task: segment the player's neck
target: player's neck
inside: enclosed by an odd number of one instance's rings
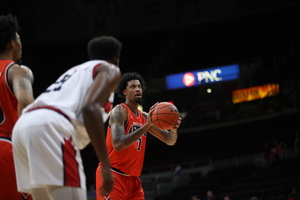
[[[1,55],[0,53],[0,60],[12,60],[11,56],[6,53],[2,53]]]
[[[138,112],[138,104],[136,102],[132,102],[126,101],[125,103],[129,106],[132,111],[136,113]]]
[[[10,59],[9,58],[0,56],[0,60],[12,60]]]

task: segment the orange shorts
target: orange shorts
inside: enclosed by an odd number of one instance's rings
[[[99,165],[96,171],[96,194],[97,200],[120,200],[118,199],[127,200],[145,200],[144,193],[144,191],[142,187],[142,183],[139,177],[133,176],[128,176],[122,175],[114,171],[112,171],[112,172],[114,179],[114,184],[113,189],[110,194],[104,197],[100,196],[98,192],[102,184],[102,179],[100,169],[101,165]]]
[[[32,200],[31,196],[25,193],[20,193],[17,191],[17,187],[15,171],[13,159],[12,146],[10,139],[2,137],[0,137],[0,178],[1,176],[0,183],[0,200],[7,200],[11,199],[16,200]]]

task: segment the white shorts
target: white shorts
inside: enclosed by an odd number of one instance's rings
[[[75,134],[75,129],[72,123],[64,116],[56,111],[43,108],[23,113],[14,127],[12,136],[14,163],[15,161],[18,191],[29,193],[31,188],[40,188],[46,185],[67,186],[76,187],[86,189],[85,175],[79,149],[78,150]]]

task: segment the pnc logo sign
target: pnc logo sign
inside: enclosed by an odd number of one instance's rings
[[[221,66],[213,68],[199,70],[181,73],[169,75],[166,76],[166,83],[167,89],[174,89],[183,88],[205,84],[209,84],[213,83],[238,79],[240,74],[239,73],[239,65],[237,64],[231,64],[233,65]]]
[[[204,83],[214,82],[218,82],[222,80],[222,77],[219,76],[223,73],[222,72],[220,69],[216,69],[214,70],[199,72],[197,72],[198,82],[200,84],[204,81],[206,82]]]
[[[182,79],[184,85],[188,87],[193,86],[195,83],[195,77],[192,73],[188,72],[186,73],[185,73]]]

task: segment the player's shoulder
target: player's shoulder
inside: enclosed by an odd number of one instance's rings
[[[32,70],[28,67],[24,65],[20,65],[15,63],[15,64],[12,65],[9,70],[9,75],[20,74],[23,76],[27,77],[31,79],[33,79],[33,75]]]
[[[111,118],[115,119],[117,118],[121,118],[126,121],[127,120],[128,112],[125,106],[124,106],[120,104],[116,105],[111,111],[110,119]]]
[[[24,65],[19,65],[20,68],[26,70],[30,71],[32,70],[28,67]]]
[[[15,63],[11,65],[10,69],[22,71],[27,72],[31,72],[31,69],[28,67],[24,65],[20,65]]]
[[[111,63],[109,63],[105,61],[101,62],[100,61],[98,65],[97,63],[97,72],[101,72],[99,71],[111,73],[113,71],[120,71],[119,67],[118,67],[115,65]]]
[[[125,106],[121,104],[117,104],[112,110],[112,112],[126,112],[127,114],[127,110]]]

